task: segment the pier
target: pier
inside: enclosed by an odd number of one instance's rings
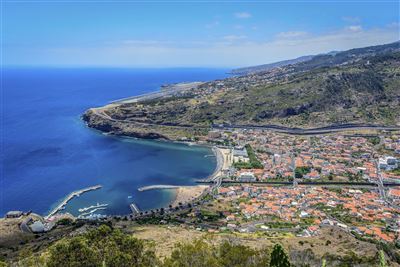
[[[181,187],[182,186],[170,185],[151,185],[149,186],[140,187],[139,186],[138,191],[142,192],[143,191],[158,189],[173,189]]]
[[[44,217],[46,220],[64,208],[66,204],[74,198],[79,196],[84,193],[102,188],[102,186],[100,185],[97,185],[90,187],[75,191],[71,193],[59,204],[45,217]]]
[[[139,209],[135,203],[132,203],[128,206],[130,206],[131,210],[134,215],[139,214],[140,214],[140,210]]]

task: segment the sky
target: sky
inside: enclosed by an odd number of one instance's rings
[[[399,40],[399,1],[298,1],[210,1],[203,0],[179,1],[133,1],[55,0],[51,1],[19,0],[1,0],[2,56],[2,66],[69,66],[128,67],[221,67],[228,68],[264,64],[302,56],[393,42]]]

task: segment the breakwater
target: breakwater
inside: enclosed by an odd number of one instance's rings
[[[173,189],[178,188],[181,186],[171,185],[149,185],[151,186],[146,186],[140,187],[139,186],[138,191],[142,192],[143,191],[159,189]]]

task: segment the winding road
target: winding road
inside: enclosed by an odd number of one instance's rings
[[[283,126],[275,125],[245,125],[229,124],[231,125],[223,124],[214,124],[210,126],[192,125],[175,125],[168,123],[152,123],[136,121],[130,120],[118,119],[113,118],[105,112],[107,106],[100,108],[93,108],[91,109],[94,114],[104,119],[115,122],[137,124],[141,125],[158,126],[178,128],[192,128],[213,130],[217,129],[222,130],[249,129],[256,130],[266,130],[281,133],[291,134],[296,135],[311,135],[324,134],[344,131],[359,130],[377,130],[396,131],[400,131],[400,126],[395,125],[391,126],[368,124],[347,124],[333,125],[321,127],[313,128],[292,128]],[[109,106],[115,105],[114,103]]]

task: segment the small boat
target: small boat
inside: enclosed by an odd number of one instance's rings
[[[131,199],[132,198],[131,194],[129,197],[128,195],[128,199]]]
[[[78,209],[78,210],[80,213],[85,212],[89,210],[95,209],[98,208],[104,208],[108,206],[108,204],[101,204],[97,203],[97,205],[93,205],[91,206]]]

